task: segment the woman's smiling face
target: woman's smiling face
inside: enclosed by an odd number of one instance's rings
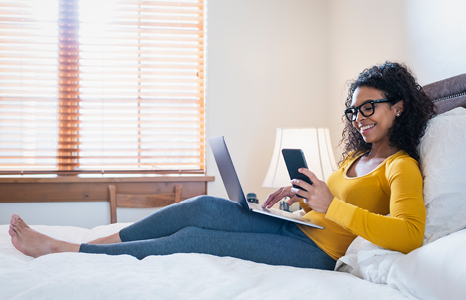
[[[388,146],[388,141],[389,139],[388,134],[389,130],[393,125],[398,113],[401,113],[402,100],[395,105],[391,105],[388,103],[374,103],[374,113],[368,117],[363,116],[359,111],[356,120],[353,121],[353,125],[360,133],[366,143],[370,143],[373,145]],[[378,100],[386,98],[382,91],[370,87],[360,86],[354,91],[351,104],[351,107],[356,107],[361,105],[368,100]]]

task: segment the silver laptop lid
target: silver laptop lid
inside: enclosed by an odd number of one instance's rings
[[[224,138],[223,136],[209,137],[208,141],[210,145],[217,165],[223,182],[228,195],[229,199],[238,203],[245,208],[249,210],[249,206],[244,193],[240,182],[235,169]]]

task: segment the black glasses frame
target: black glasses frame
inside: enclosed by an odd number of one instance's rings
[[[355,107],[351,107],[347,109],[344,111],[345,115],[349,122],[354,122],[357,118],[358,111],[365,117],[369,117],[375,113],[375,108],[374,104],[376,103],[393,102],[395,102],[393,100],[389,100],[385,98],[384,99],[372,100],[370,100],[366,101],[359,106]],[[367,104],[370,103],[372,107],[372,113],[366,115],[361,109],[361,107]],[[351,120],[349,116],[350,112],[353,116]]]

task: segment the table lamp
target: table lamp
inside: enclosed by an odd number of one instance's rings
[[[277,188],[291,185],[289,176],[281,151],[283,148],[302,149],[304,153],[308,167],[320,180],[326,181],[327,179],[334,170],[336,166],[334,155],[330,140],[329,130],[326,128],[277,128],[276,133],[275,145],[270,165],[262,186],[268,188]]]

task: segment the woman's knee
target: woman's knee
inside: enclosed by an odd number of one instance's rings
[[[211,200],[215,198],[215,197],[207,195],[202,195],[198,196],[191,199],[195,202],[199,202],[202,203],[208,201],[213,201]]]
[[[230,202],[230,201],[225,199],[211,196],[203,195],[193,198],[192,204],[193,203],[200,206],[210,207],[215,206],[220,203],[220,205],[224,203],[225,202]]]
[[[224,207],[230,205],[234,202],[225,199],[206,195],[202,195],[192,199],[192,201],[190,201],[190,205],[194,207],[191,208],[194,209],[202,211],[213,211],[213,212],[218,210],[222,211],[226,208]]]

